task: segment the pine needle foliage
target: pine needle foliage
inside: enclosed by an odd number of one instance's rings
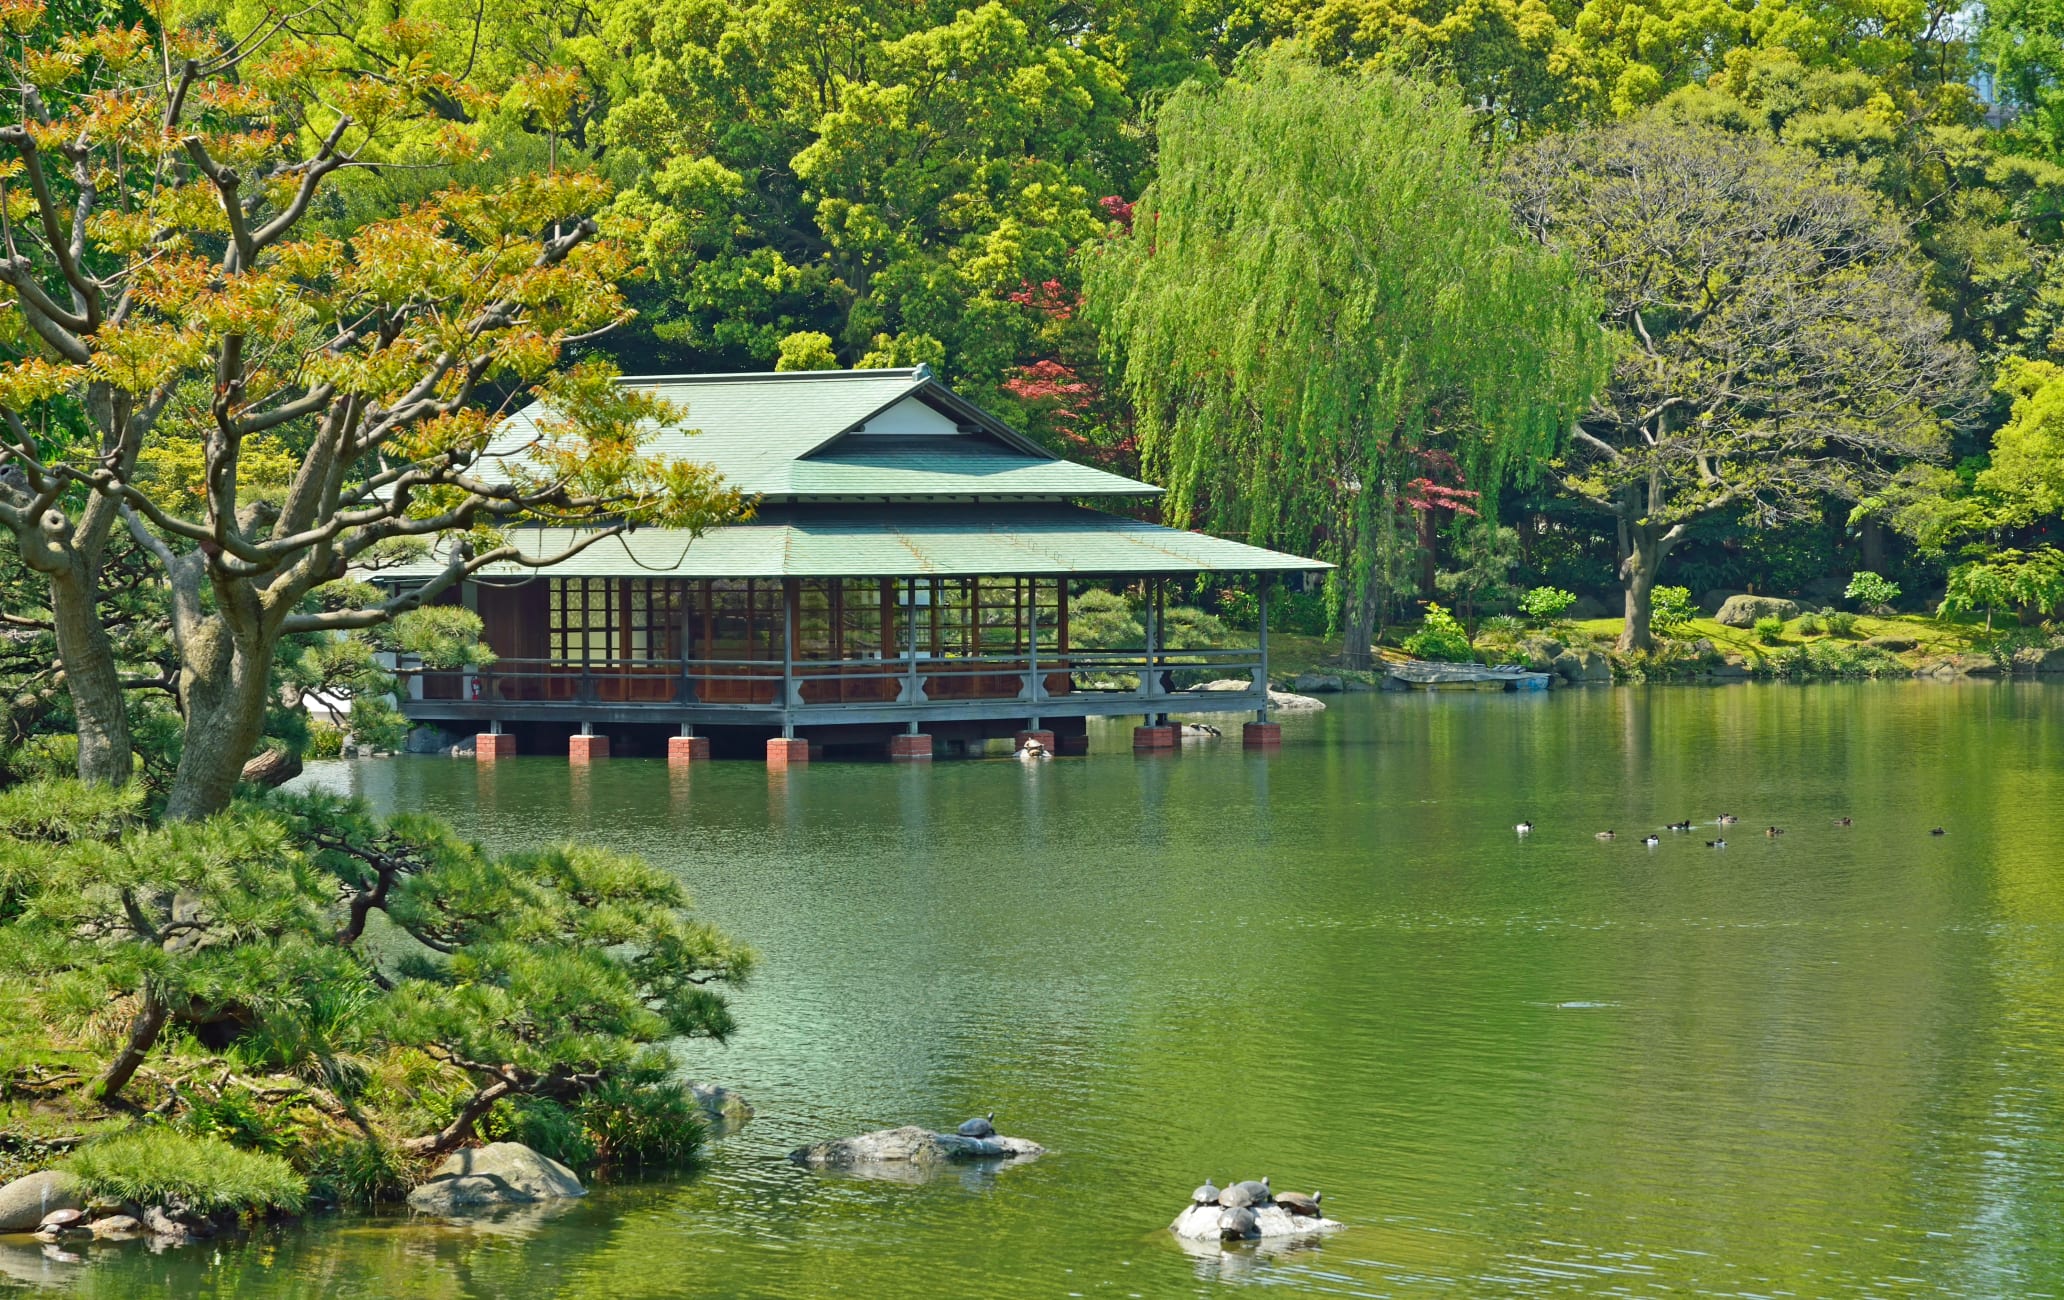
[[[593,1125],[596,1152],[631,1160],[694,1144],[692,1132],[639,1145],[682,1108],[667,1044],[692,1037],[723,1039],[735,1025],[721,990],[749,973],[753,954],[689,914],[687,897],[672,878],[636,858],[578,846],[494,855],[426,816],[378,819],[356,802],[328,796],[270,796],[200,821],[148,824],[134,792],[67,781],[21,786],[0,794],[0,967],[9,971],[8,1001],[41,1018],[33,1031],[101,1045],[107,1064],[90,1091],[113,1102],[145,1066],[176,1073],[181,1055],[202,1051],[214,1078],[222,1066],[280,1077],[352,1119],[380,1107],[381,1077],[398,1054],[416,1054],[448,1082],[435,1103],[406,1110],[417,1131],[392,1133],[401,1152],[430,1156],[464,1142],[494,1107],[549,1103]],[[219,1114],[200,1127],[239,1133],[249,1125]],[[189,1119],[200,1102],[173,1089],[172,1102]]]
[[[1160,172],[1135,209],[1131,235],[1092,248],[1084,266],[1090,309],[1121,357],[1123,382],[1135,403],[1146,471],[1168,488],[1172,517],[1336,560],[1364,635],[1386,586],[1382,548],[1406,527],[1399,506],[1422,449],[1440,444],[1477,484],[1533,474],[1587,398],[1605,360],[1592,302],[1566,260],[1526,239],[1490,187],[1469,111],[1456,93],[1385,74],[1343,76],[1279,51],[1247,59],[1229,81],[1179,90],[1158,117]]]
[[[301,1209],[307,1195],[307,1182],[278,1156],[239,1149],[218,1138],[189,1136],[160,1126],[148,1126],[83,1146],[65,1165],[95,1196],[146,1205],[175,1201],[203,1212]]]

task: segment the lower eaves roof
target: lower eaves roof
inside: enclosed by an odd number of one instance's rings
[[[645,529],[597,542],[566,561],[538,570],[511,562],[487,567],[478,576],[489,578],[541,573],[561,577],[683,577],[702,578],[1171,575],[1210,572],[1298,572],[1331,568],[1325,563],[1228,540],[1062,504],[1030,504],[1013,506],[841,507],[770,509],[751,522],[712,529],[699,538],[671,529]],[[509,531],[509,539],[534,558],[560,553],[589,534],[573,529],[522,528]],[[365,575],[377,581],[424,579],[442,571],[442,561],[433,553],[407,564]]]

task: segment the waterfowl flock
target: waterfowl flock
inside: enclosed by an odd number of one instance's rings
[[[1693,831],[1694,823],[1688,819],[1667,823],[1664,829],[1671,832],[1681,833]],[[1736,814],[1721,813],[1714,820],[1714,825],[1725,826],[1737,824],[1740,819]],[[1531,834],[1536,827],[1530,819],[1516,823],[1515,830],[1521,837]],[[1662,836],[1649,832],[1640,841],[1647,847],[1654,848],[1662,844]],[[1601,841],[1614,841],[1617,837],[1616,828],[1594,832],[1594,839]],[[1775,839],[1787,833],[1784,827],[1769,825],[1764,832],[1766,838]],[[1849,828],[1854,826],[1853,817],[1844,816],[1832,819],[1832,826],[1839,828]],[[1706,848],[1721,849],[1726,847],[1726,840],[1722,837],[1704,841]],[[1928,835],[1936,837],[1947,836],[1946,828],[1938,826],[1929,830]]]

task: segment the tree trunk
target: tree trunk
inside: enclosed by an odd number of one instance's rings
[[[1622,533],[1627,548],[1620,569],[1625,591],[1624,626],[1617,648],[1623,652],[1649,652],[1654,646],[1652,632],[1653,594],[1661,564],[1669,548],[1657,529],[1639,524],[1623,526]]]
[[[184,745],[163,812],[167,820],[197,820],[224,810],[231,800],[246,763],[262,737],[269,694],[273,642],[268,636],[233,637],[223,618],[216,615],[188,636],[182,657],[182,699],[185,715]]]
[[[1866,515],[1859,525],[1860,570],[1883,575],[1885,564],[1884,530],[1881,523],[1875,515]]]
[[[275,789],[298,776],[304,771],[300,756],[284,748],[270,747],[263,750],[246,762],[241,769],[240,781]]]
[[[58,655],[74,710],[78,739],[77,772],[81,782],[122,786],[133,773],[133,754],[124,694],[112,644],[99,617],[97,583],[82,557],[75,555],[66,569],[48,576]]]
[[[170,1008],[147,983],[144,988],[142,1004],[133,1020],[122,1050],[90,1089],[92,1095],[103,1102],[113,1101],[126,1086],[147,1057],[167,1020]]]
[[[1418,577],[1419,595],[1422,600],[1432,600],[1438,595],[1437,568],[1439,532],[1433,509],[1419,511],[1419,572]]]
[[[419,1157],[442,1155],[455,1148],[472,1134],[474,1124],[491,1109],[495,1102],[514,1091],[512,1085],[505,1080],[499,1080],[476,1091],[460,1109],[457,1115],[443,1128],[433,1133],[409,1139],[402,1143],[403,1151]]]
[[[1350,599],[1347,612],[1343,653],[1343,666],[1351,670],[1368,670],[1374,662],[1373,643],[1375,638],[1377,617],[1381,602],[1381,594],[1373,575],[1364,580],[1363,589]]]

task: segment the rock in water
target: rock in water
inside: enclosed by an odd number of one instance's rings
[[[137,1218],[126,1214],[117,1214],[94,1220],[91,1225],[91,1232],[96,1239],[119,1239],[135,1235],[141,1230],[142,1226]]]
[[[26,1175],[0,1187],[0,1233],[27,1233],[37,1230],[46,1215],[55,1210],[83,1208],[83,1189],[72,1175],[60,1170],[44,1170]]]
[[[1290,1237],[1334,1230],[1345,1225],[1317,1214],[1317,1198],[1286,1193],[1281,1200],[1258,1199],[1257,1193],[1265,1196],[1262,1182],[1232,1183],[1225,1191],[1236,1204],[1228,1204],[1226,1194],[1207,1204],[1194,1199],[1205,1190],[1200,1187],[1189,1204],[1170,1225],[1171,1232],[1185,1241],[1203,1243]]]
[[[434,1170],[430,1178],[411,1192],[407,1200],[412,1209],[428,1213],[448,1214],[456,1211],[585,1196],[585,1189],[571,1170],[519,1143],[499,1142],[451,1154]]]
[[[926,1166],[954,1161],[1032,1157],[1043,1154],[1046,1148],[1028,1140],[997,1135],[980,1138],[933,1132],[915,1125],[810,1145],[791,1152],[788,1159],[797,1164],[822,1168],[849,1168],[874,1164],[899,1163]]]

